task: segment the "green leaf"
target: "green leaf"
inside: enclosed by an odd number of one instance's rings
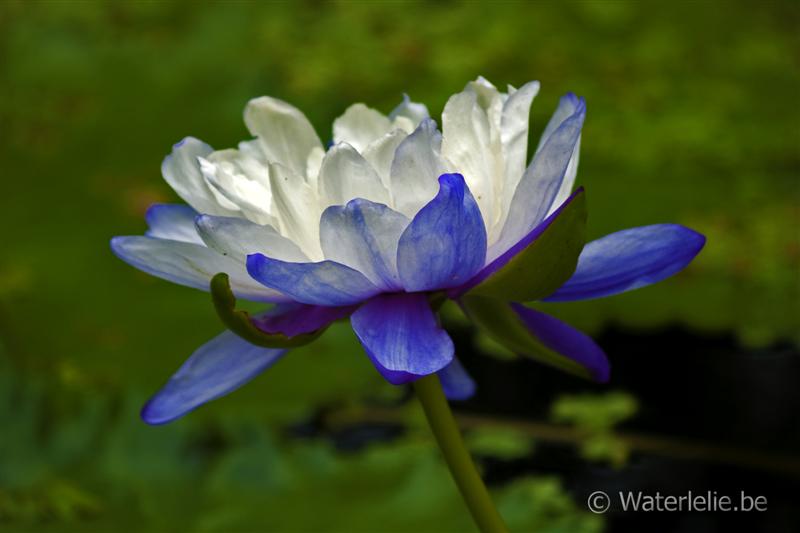
[[[496,341],[516,353],[525,356],[567,372],[587,379],[591,379],[590,371],[575,361],[556,352],[547,347],[538,340],[523,323],[507,302],[492,298],[467,295],[461,299],[461,305],[468,317],[480,328]]]
[[[607,461],[617,468],[624,465],[630,453],[630,445],[623,439],[614,433],[614,426],[634,416],[638,410],[638,403],[636,397],[624,391],[616,391],[602,394],[562,395],[551,405],[551,418],[558,422],[566,422],[574,426],[584,437],[581,444],[581,454],[584,458],[595,461]]]
[[[236,311],[236,299],[230,287],[228,274],[218,273],[211,280],[211,291],[213,303],[218,315],[227,328],[242,338],[255,345],[270,348],[288,348],[302,346],[311,342],[320,336],[327,327],[321,328],[315,331],[290,337],[283,334],[270,334],[261,330],[254,325],[247,311]]]
[[[512,427],[507,428],[491,426],[489,427],[479,427],[470,431],[466,436],[467,444],[471,452],[478,455],[496,457],[503,460],[510,460],[519,459],[529,455],[533,449],[533,438]]]
[[[572,198],[550,222],[546,229],[530,244],[495,273],[470,290],[468,294],[493,297],[509,301],[524,302],[537,300],[551,294],[565,283],[574,273],[580,253],[586,241],[586,232],[587,210],[584,189],[579,189]]]

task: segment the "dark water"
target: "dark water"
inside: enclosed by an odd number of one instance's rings
[[[618,469],[583,459],[574,443],[537,438],[535,453],[515,461],[481,456],[487,482],[497,486],[523,475],[558,475],[580,508],[585,509],[588,496],[599,489],[612,497],[612,509],[605,513],[610,531],[670,531],[683,532],[750,531],[767,532],[800,531],[800,389],[797,384],[800,373],[800,350],[787,343],[756,350],[742,348],[731,335],[700,335],[677,326],[661,330],[635,333],[612,327],[596,338],[609,355],[612,365],[612,379],[606,386],[587,382],[526,360],[504,361],[484,355],[474,346],[471,329],[449,329],[463,363],[479,384],[476,397],[455,407],[461,414],[512,418],[516,420],[548,421],[550,405],[561,394],[622,390],[635,396],[641,406],[636,416],[617,427],[620,434],[646,440],[645,445],[635,446],[627,465]],[[734,505],[740,502],[741,494],[766,497],[766,512],[665,512],[623,511],[619,503],[619,491],[679,496],[691,493],[731,497]],[[394,439],[403,432],[403,426],[395,423],[370,423],[329,430],[324,427],[325,411],[316,418],[291,429],[298,438],[327,437],[342,451],[356,451],[369,443]]]
[[[641,404],[639,414],[619,427],[620,432],[661,438],[667,445],[657,452],[635,450],[628,464],[619,470],[583,461],[574,446],[537,441],[536,452],[525,459],[507,462],[485,457],[487,482],[499,484],[523,473],[558,474],[578,504],[584,508],[588,495],[599,489],[609,494],[615,503],[619,491],[641,491],[646,494],[679,495],[713,492],[731,497],[737,504],[742,494],[767,497],[767,512],[626,512],[614,508],[606,514],[611,531],[660,531],[705,532],[741,530],[773,532],[800,531],[800,424],[800,389],[797,385],[800,374],[800,352],[788,343],[757,350],[742,349],[730,335],[702,336],[678,327],[636,334],[612,327],[597,338],[612,362],[612,379],[608,385],[590,384],[536,364],[519,361],[503,362],[478,356],[466,331],[454,336],[465,365],[479,383],[479,394],[461,407],[462,411],[541,420],[547,418],[549,406],[558,394],[623,390],[635,395]]]

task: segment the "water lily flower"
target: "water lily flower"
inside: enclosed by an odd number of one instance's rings
[[[219,152],[193,137],[177,143],[162,165],[163,178],[188,205],[154,205],[146,212],[147,234],[113,238],[112,249],[120,258],[144,272],[187,286],[209,291],[213,277],[215,304],[229,329],[197,350],[142,410],[143,419],[150,424],[166,423],[209,401],[234,390],[277,362],[293,346],[311,342],[334,321],[347,318],[375,368],[391,384],[404,384],[436,373],[450,399],[466,399],[476,387],[455,356],[453,342],[437,320],[438,305],[446,298],[455,300],[477,325],[516,352],[594,380],[609,379],[608,358],[589,337],[557,319],[523,304],[539,300],[570,301],[613,295],[655,283],[685,268],[705,244],[702,234],[673,223],[627,229],[585,244],[586,203],[583,188],[574,189],[582,127],[586,113],[585,100],[569,93],[561,99],[530,161],[527,152],[530,106],[540,87],[537,81],[502,92],[481,77],[450,98],[443,111],[441,133],[425,106],[406,99],[387,116],[358,103],[333,122],[333,145],[326,150],[307,118],[291,104],[267,96],[247,103],[243,118],[254,139]],[[276,305],[255,317],[235,310],[235,297]]]

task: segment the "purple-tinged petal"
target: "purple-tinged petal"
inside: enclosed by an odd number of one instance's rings
[[[271,226],[257,224],[246,219],[230,217],[220,217],[208,215],[200,215],[194,220],[196,231],[204,243],[210,248],[238,262],[244,263],[247,255],[258,252],[263,253],[280,260],[300,262],[309,260],[300,248],[289,239],[283,236]]]
[[[344,306],[359,303],[377,294],[381,291],[361,273],[349,267],[333,261],[325,261],[314,263],[294,263],[282,261],[258,253],[247,256],[247,269],[251,277],[266,286],[290,297],[297,302],[313,305],[334,306]]]
[[[434,290],[458,286],[464,283],[483,266],[486,254],[486,229],[477,204],[460,174],[443,174],[439,179],[440,188],[438,195],[420,210],[400,238],[397,261],[399,274],[406,291]]]
[[[408,218],[385,205],[358,198],[348,202],[345,206],[330,206],[323,212],[320,223],[320,242],[325,258],[351,267],[362,273],[376,285],[388,291],[396,290],[401,288],[396,262],[399,238],[410,222]]]
[[[355,310],[357,306],[332,307],[301,304],[280,304],[265,314],[252,319],[253,323],[261,330],[270,334],[281,334],[291,337],[316,331],[327,326],[337,320],[347,317]]]
[[[244,269],[244,265],[220,254],[202,245],[184,242],[154,238],[145,236],[118,236],[111,240],[112,251],[121,259],[136,268],[154,276],[182,285],[208,291],[211,278],[216,274],[221,272],[229,274],[231,288],[237,297],[255,301],[276,302],[285,302],[291,299],[278,292],[266,288],[253,280]]]
[[[575,199],[584,193],[584,189],[582,187],[577,190],[555,211],[543,221],[501,255],[492,261],[479,271],[475,276],[462,286],[451,290],[449,294],[451,298],[457,298],[478,285],[500,270],[541,236]]]
[[[558,106],[552,115],[540,137],[535,153],[540,152],[547,141],[563,122],[575,113],[583,103],[581,98],[572,92],[568,92],[560,98]]]
[[[574,113],[567,118],[549,136],[526,170],[515,191],[509,206],[507,218],[498,240],[490,248],[488,256],[490,260],[498,257],[546,218],[559,192],[565,175],[579,139],[586,112],[585,104],[581,98],[576,106]]]
[[[441,370],[453,360],[454,346],[449,336],[439,325],[424,293],[396,293],[380,295],[363,304],[351,317],[351,325],[369,357],[386,380],[395,385],[405,383]]]
[[[407,94],[403,94],[403,101],[396,107],[392,111],[389,115],[389,118],[393,120],[399,117],[405,117],[410,119],[415,126],[430,116],[429,112],[425,104],[413,102]]]
[[[600,382],[608,382],[610,375],[610,365],[604,352],[590,337],[559,320],[542,312],[524,306],[516,303],[510,303],[511,307],[534,336],[545,346],[563,356],[573,360],[588,369],[593,379]]]
[[[586,244],[580,256],[575,273],[566,283],[553,294],[543,300],[548,301],[565,301],[597,298],[622,293],[661,281],[685,268],[705,245],[705,237],[701,234],[683,226],[675,224],[659,224],[622,230]]]
[[[438,375],[446,397],[451,400],[466,400],[473,396],[476,390],[476,384],[457,358],[453,358],[452,362],[446,367],[438,372]]]
[[[198,214],[192,207],[184,204],[153,204],[148,209],[145,215],[145,219],[149,229],[145,234],[146,236],[161,239],[172,240],[197,244],[204,244],[193,223]]]
[[[164,424],[182,416],[203,404],[229,393],[243,385],[276,362],[287,350],[263,348],[250,344],[233,333],[226,331],[195,351],[170,379],[147,403],[141,411],[141,417],[147,424]]]

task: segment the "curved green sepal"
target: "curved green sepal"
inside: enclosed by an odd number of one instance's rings
[[[235,309],[236,305],[236,299],[230,287],[228,274],[218,273],[211,280],[210,289],[215,310],[222,321],[229,330],[254,345],[269,348],[288,348],[301,346],[309,343],[319,337],[326,328],[321,328],[312,332],[291,337],[281,334],[272,334],[264,332],[254,325],[248,312]]]
[[[500,269],[467,293],[471,295],[495,297],[506,301],[527,302],[537,300],[552,294],[572,276],[576,268],[578,259],[586,241],[586,231],[587,211],[585,194],[581,188],[552,220],[545,230],[530,244]]]
[[[533,359],[561,370],[586,379],[593,380],[589,370],[573,360],[554,351],[542,344],[523,323],[507,302],[491,298],[470,295],[462,298],[460,302],[462,308],[470,319],[490,337],[513,352]]]

